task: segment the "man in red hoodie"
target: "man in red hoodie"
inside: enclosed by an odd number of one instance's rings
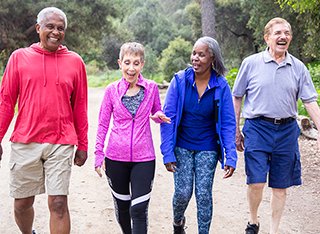
[[[14,212],[16,223],[23,234],[33,233],[32,228],[34,217],[33,203],[36,195],[46,192],[48,196],[48,204],[50,212],[50,234],[60,233],[58,234],[70,233],[70,218],[67,200],[74,146],[77,146],[74,158],[74,164],[81,166],[86,162],[88,145],[87,134],[88,129],[87,106],[87,83],[85,66],[80,56],[66,48],[62,44],[67,26],[67,18],[63,11],[54,7],[48,7],[40,11],[37,18],[36,30],[41,42],[33,44],[29,47],[16,50],[11,55],[5,70],[0,91],[0,142],[1,142],[13,118],[16,103],[18,102],[18,111],[14,129],[10,139],[12,146],[11,156],[9,161],[10,171],[10,194],[14,199]],[[2,148],[0,143],[0,161],[2,154]]]

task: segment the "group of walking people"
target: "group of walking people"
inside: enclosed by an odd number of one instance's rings
[[[122,77],[106,87],[100,110],[95,149],[95,170],[100,177],[105,173],[114,201],[116,216],[122,232],[126,234],[142,234],[148,232],[148,210],[155,172],[155,154],[149,119],[160,124],[163,161],[167,171],[173,173],[174,182],[172,231],[177,234],[185,233],[186,218],[185,213],[194,190],[197,208],[198,234],[209,234],[213,211],[212,193],[215,171],[219,161],[225,173],[224,178],[230,178],[236,169],[237,151],[244,151],[248,189],[247,193],[250,215],[248,222],[243,230],[247,234],[257,234],[260,228],[258,209],[262,199],[265,184],[272,188],[270,234],[279,233],[280,220],[285,206],[287,188],[301,184],[301,169],[298,142],[300,131],[296,121],[297,114],[297,100],[301,99],[314,123],[320,130],[320,110],[317,104],[317,94],[306,66],[287,51],[293,36],[291,25],[283,18],[273,18],[265,26],[264,39],[268,47],[263,51],[245,58],[240,68],[232,91],[225,76],[226,70],[218,42],[210,37],[201,37],[194,44],[190,57],[191,65],[173,75],[162,109],[157,84],[143,77],[142,70],[145,62],[143,44],[129,41],[121,46],[118,62]],[[14,130],[11,136],[10,177],[10,194],[14,199],[14,217],[22,234],[36,233],[33,229],[34,213],[33,204],[36,195],[47,192],[50,215],[50,233],[55,234],[71,233],[70,217],[67,199],[72,163],[81,167],[87,159],[88,143],[87,77],[84,63],[80,56],[62,45],[67,27],[67,17],[63,11],[53,6],[39,11],[35,28],[41,40],[29,47],[15,50],[10,57],[3,76],[0,94],[0,142],[3,138],[13,118],[17,101],[18,109]],[[245,120],[243,129],[239,128],[241,112]],[[0,160],[3,152],[0,144]]]

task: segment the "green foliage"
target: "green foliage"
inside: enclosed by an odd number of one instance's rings
[[[140,4],[136,5],[124,19],[121,27],[131,32],[132,37],[131,40],[137,41],[141,43],[145,46],[149,45],[154,51],[158,55],[167,47],[169,42],[174,38],[177,33],[177,28],[173,29],[173,21],[170,21],[164,14],[165,10],[159,1],[155,0],[150,0],[141,2],[140,0],[132,1]]]
[[[156,53],[150,46],[146,46],[145,49],[145,62],[143,70],[143,74],[147,75],[149,77],[153,75],[153,74],[157,74],[159,71],[159,64]]]
[[[76,1],[54,0],[43,1],[37,0],[27,0],[23,1],[15,0],[1,0],[0,19],[0,62],[4,65],[12,51],[18,48],[29,46],[31,43],[39,41],[39,39],[34,26],[36,22],[36,18],[39,11],[45,7],[53,5],[61,9],[66,13],[68,20],[68,27],[66,32],[65,43],[69,49],[77,51],[83,57],[86,62],[94,59],[99,60],[98,54],[101,49],[100,42],[102,36],[102,32],[111,32],[111,25],[108,16],[115,16],[117,12],[114,9],[112,1],[106,0],[87,1],[87,0]]]
[[[269,20],[275,17],[281,17],[287,20],[292,26],[293,35],[293,39],[290,45],[289,51],[295,56],[302,60],[306,61],[304,50],[304,46],[306,42],[307,38],[307,32],[305,26],[304,18],[299,16],[299,14],[291,11],[291,10],[288,6],[280,7],[279,4],[275,3],[274,0],[246,0],[242,2],[242,7],[250,16],[248,23],[248,27],[253,30],[253,37],[255,38],[255,42],[258,46],[258,51],[264,50],[266,46],[264,41],[263,36],[264,27]]]
[[[98,73],[94,75],[93,74],[89,75],[88,76],[88,86],[91,87],[105,87],[112,82],[117,80],[121,78],[121,71],[119,70],[110,70],[112,71],[107,71],[102,73]]]
[[[88,65],[87,67],[88,75],[87,77],[88,81],[88,86],[91,87],[105,87],[109,84],[115,81],[121,79],[122,75],[120,70],[108,70],[104,72],[97,70],[94,72],[92,72],[96,69],[90,65],[88,69]],[[163,81],[163,75],[159,73],[149,74],[151,75],[145,75],[143,72],[143,76],[147,79],[149,79],[153,80],[158,83],[162,83]]]
[[[298,14],[305,28],[305,39],[302,44],[304,56],[314,58],[316,59],[320,57],[320,43],[319,39],[320,35],[320,1],[318,0],[279,0],[277,1],[280,5],[282,9],[288,6],[296,13]]]
[[[200,37],[202,36],[201,23],[201,15],[200,4],[194,2],[189,4],[188,4],[185,9],[186,14],[191,23],[191,26],[192,38],[194,42]],[[189,26],[187,27],[189,28]],[[187,29],[189,30],[191,29]]]
[[[290,6],[295,10],[301,13],[308,12],[319,12],[319,8],[320,4],[319,0],[278,0],[278,1],[281,5],[281,7],[285,7],[283,6],[288,5]]]
[[[313,62],[315,63],[311,63],[307,64],[307,67],[309,71],[312,78],[314,84],[317,90],[320,90],[320,62]]]
[[[119,12],[119,17],[113,20],[113,25],[116,30],[115,30],[110,41],[110,33],[105,35],[106,39],[103,40],[103,45],[104,49],[103,56],[109,67],[113,67],[108,60],[112,60],[111,56],[106,56],[110,47],[116,48],[117,46],[109,46],[110,42],[114,45],[115,42],[122,43],[129,40],[139,42],[146,46],[151,47],[157,56],[160,56],[161,52],[168,47],[170,41],[179,36],[187,40],[193,41],[191,29],[190,31],[190,25],[192,24],[193,20],[184,8],[191,0],[179,0],[175,1],[167,0],[160,1],[156,0],[128,0],[125,5],[119,0],[115,0],[115,5]],[[130,37],[127,36],[123,37],[124,33]]]
[[[148,79],[153,80],[157,83],[160,84],[162,84],[164,80],[163,74],[159,73],[154,73],[152,74],[146,75],[146,76],[143,74],[144,77]]]
[[[170,17],[171,16],[181,9],[182,9],[187,5],[192,2],[194,2],[194,0],[173,0],[175,1],[169,0],[161,0],[160,3],[161,4],[163,9],[164,9],[164,13],[166,17]]]
[[[125,41],[137,41],[141,43],[147,48],[152,48],[150,56],[145,66],[144,73],[150,77],[161,77],[162,67],[157,65],[161,58],[163,52],[175,38],[179,37],[192,44],[202,35],[200,0],[125,0],[98,0],[94,1],[84,0],[71,1],[61,0],[49,0],[45,1],[35,0],[1,0],[0,19],[0,69],[4,67],[9,56],[14,49],[27,46],[39,40],[34,28],[37,13],[42,8],[51,5],[61,8],[67,15],[69,24],[66,35],[65,43],[69,49],[76,51],[82,56],[85,62],[95,61],[96,67],[99,71],[118,68],[117,60],[120,47]],[[238,67],[245,56],[264,49],[266,45],[263,40],[263,29],[266,23],[273,17],[281,17],[286,19],[291,23],[294,37],[289,49],[291,53],[305,62],[320,60],[320,0],[215,0],[216,24],[216,38],[221,47],[225,63],[229,67]],[[170,63],[175,64],[182,64],[189,59],[175,57]],[[171,75],[163,74],[169,79],[173,74],[171,70]]]
[[[102,47],[103,47],[102,51],[101,56],[103,60],[107,65],[108,68],[111,69],[116,69],[118,68],[118,64],[117,61],[119,57],[120,48],[124,41],[122,40],[117,36],[113,34],[112,34],[105,36],[102,40]]]
[[[155,24],[152,29],[152,35],[151,40],[146,44],[148,45],[152,48],[157,55],[160,55],[161,51],[168,47],[169,42],[173,39],[177,33],[173,28],[172,22],[171,22],[166,18],[158,17],[155,22]]]
[[[238,68],[233,68],[229,71],[228,72],[227,76],[226,74],[226,78],[228,81],[228,83],[231,88],[232,89],[237,75],[239,70]]]
[[[152,29],[154,25],[154,23],[156,19],[154,14],[152,13],[155,12],[143,7],[140,8],[138,8],[129,15],[126,21],[127,27],[130,28],[134,35],[136,40],[141,43],[144,44],[151,41],[152,35]]]
[[[309,116],[309,115],[304,105],[300,99],[298,101],[298,115]],[[318,97],[320,97],[320,89],[317,89]],[[320,107],[320,99],[318,98],[317,102]]]
[[[216,38],[218,41],[223,52],[225,63],[228,67],[237,67],[245,57],[256,52],[257,43],[254,40],[253,34],[253,30],[247,27],[250,16],[247,9],[243,9],[242,5],[241,5],[239,0],[233,0],[229,1],[217,1],[216,7],[216,11],[219,13],[219,17],[216,17]]]
[[[165,76],[165,80],[169,81],[173,78],[174,73],[186,67],[190,59],[190,56],[192,48],[192,44],[189,42],[185,40],[180,37],[177,37],[176,39],[170,42],[168,48],[167,48],[163,51],[161,55],[162,57],[160,61],[160,65],[162,72]]]
[[[32,3],[32,1],[28,0],[22,2],[17,0],[8,0],[4,1],[1,1],[0,18],[0,63],[4,66],[13,50],[20,47],[24,47],[37,40],[37,35],[34,27],[36,20],[35,16],[36,16],[37,11]]]
[[[297,107],[298,111],[298,115],[309,116],[307,111],[306,111],[305,107],[300,99],[298,101],[298,105]]]

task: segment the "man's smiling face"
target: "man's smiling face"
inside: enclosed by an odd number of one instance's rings
[[[52,13],[47,16],[41,23],[36,25],[36,29],[38,34],[39,34],[40,42],[41,47],[46,50],[52,52],[56,51],[61,44],[64,39],[65,35],[65,23],[63,17],[55,13]]]
[[[290,29],[288,25],[284,23],[279,23],[273,25],[270,30],[270,33],[264,37],[265,40],[269,48],[269,53],[275,57],[279,57],[283,56],[288,49],[291,41],[292,39],[292,34]]]

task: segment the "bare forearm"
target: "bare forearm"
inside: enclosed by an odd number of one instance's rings
[[[306,109],[309,115],[315,124],[318,130],[320,130],[320,109],[317,103],[318,102],[312,102],[308,103],[304,103]]]
[[[242,99],[244,98],[240,97],[233,97],[234,108],[236,117],[236,125],[238,129],[240,125],[240,113],[241,113]]]
[[[242,152],[244,149],[244,139],[242,133],[241,135],[240,124],[240,117],[242,102],[243,97],[233,97],[234,109],[235,109],[236,121],[236,146],[238,151]]]

